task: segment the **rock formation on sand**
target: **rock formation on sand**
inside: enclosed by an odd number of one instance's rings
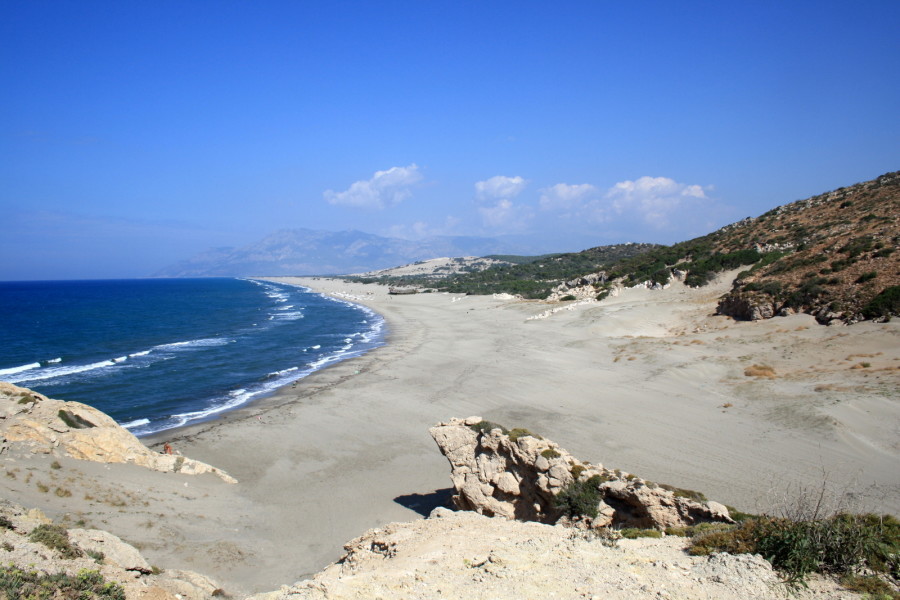
[[[789,589],[767,561],[757,555],[735,555],[689,556],[685,551],[689,540],[677,536],[616,540],[583,530],[531,522],[521,522],[437,508],[428,519],[405,523],[394,523],[370,531],[346,544],[343,558],[309,579],[273,592],[252,596],[252,600],[321,600],[362,599],[407,600],[431,598],[500,600],[529,598],[637,600],[695,600],[760,600],[787,599],[848,600],[859,596],[839,589],[832,581],[812,577],[807,588]]]
[[[0,499],[0,566],[16,565],[23,571],[51,575],[61,573],[77,578],[85,571],[97,571],[108,582],[116,582],[123,588],[126,600],[207,600],[222,593],[217,585],[207,577],[190,571],[172,570],[161,571],[149,565],[137,549],[108,532],[91,529],[65,529],[60,526],[51,526],[51,521],[37,509],[26,511],[21,507]]]
[[[143,445],[138,439],[103,412],[81,403],[54,400],[33,391],[0,381],[0,453],[13,451],[48,454],[106,463],[130,463],[158,471],[191,474],[213,473],[229,483],[236,483],[236,480],[223,471],[204,463],[180,456],[155,452]]]
[[[456,492],[452,499],[458,508],[486,515],[547,523],[574,518],[579,524],[592,527],[619,526],[664,529],[668,527],[684,527],[703,522],[732,522],[726,507],[718,503],[707,501],[699,494],[653,483],[623,472],[580,461],[554,443],[521,429],[505,430],[478,417],[469,417],[438,424],[430,429],[430,433],[451,465],[451,476]],[[587,514],[573,515],[560,506],[560,494],[571,494],[574,484],[597,500],[587,507]]]

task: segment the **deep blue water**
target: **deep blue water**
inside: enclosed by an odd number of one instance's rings
[[[139,280],[30,282],[0,282],[0,379],[58,399],[83,402],[104,411],[139,436],[204,419],[267,394],[335,361],[358,355],[383,343],[383,318],[366,308],[316,294],[305,288],[245,279],[151,279]]]

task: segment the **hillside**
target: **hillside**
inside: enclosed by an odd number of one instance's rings
[[[739,274],[732,289],[719,303],[719,313],[752,320],[797,312],[812,314],[823,323],[838,319],[848,322],[888,317],[899,312],[900,256],[895,253],[900,237],[900,172],[893,172],[865,182],[778,207],[756,218],[748,218],[705,236],[656,250],[616,265],[609,278],[621,277],[624,284],[631,285],[645,281],[666,284],[674,270],[683,276],[686,285],[704,286],[718,272],[743,266],[749,267]]]
[[[579,277],[585,273],[603,270],[625,259],[637,256],[662,246],[651,244],[628,243],[591,248],[580,252],[553,254],[530,257],[504,255],[486,257],[501,262],[485,268],[471,268],[450,276],[440,272],[410,274],[397,271],[347,278],[365,283],[380,283],[392,285],[428,285],[443,292],[483,294],[502,293],[519,294],[526,298],[545,298],[551,290],[564,281]]]

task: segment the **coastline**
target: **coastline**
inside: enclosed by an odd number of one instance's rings
[[[900,375],[900,323],[864,323],[850,327],[821,327],[805,314],[748,324],[710,315],[724,283],[695,291],[678,284],[664,291],[626,290],[618,296],[534,320],[551,305],[543,302],[441,294],[388,297],[386,287],[313,278],[276,278],[370,307],[385,319],[388,328],[383,346],[324,368],[269,396],[208,421],[142,439],[148,445],[168,441],[185,455],[226,470],[240,482],[231,486],[209,478],[139,472],[133,467],[64,463],[65,473],[82,472],[119,493],[141,494],[143,503],[128,512],[93,504],[78,511],[73,502],[39,495],[52,513],[74,512],[140,546],[150,560],[166,568],[178,565],[213,576],[231,594],[265,591],[302,579],[339,557],[343,544],[373,527],[419,517],[448,497],[449,469],[426,430],[436,422],[474,414],[509,427],[524,427],[555,441],[580,459],[631,472],[652,480],[704,492],[709,498],[749,511],[771,511],[800,488],[818,490],[824,479],[837,494],[849,487],[857,509],[900,514],[898,379]],[[743,371],[755,363],[773,366],[775,378],[746,376]]]

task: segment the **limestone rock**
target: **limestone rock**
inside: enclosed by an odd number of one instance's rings
[[[6,415],[0,421],[0,438],[9,450],[14,448],[34,453],[49,454],[106,463],[129,463],[164,472],[180,472],[190,474],[213,473],[230,484],[237,481],[220,469],[192,459],[155,452],[146,447],[132,434],[103,412],[84,404],[50,399],[33,391],[0,381],[0,415]]]
[[[128,571],[136,571],[147,574],[152,572],[152,568],[136,548],[124,542],[116,536],[106,531],[93,529],[73,529],[68,531],[70,541],[76,546],[86,552],[90,551],[102,553],[104,557],[103,562],[116,566]]]
[[[660,539],[614,540],[573,529],[532,522],[519,522],[442,509],[432,517],[407,523],[393,523],[369,531],[345,545],[345,556],[311,578],[269,593],[254,595],[249,600],[348,600],[352,599],[419,600],[427,598],[511,600],[525,598],[644,600],[703,598],[713,600],[772,600],[778,598],[796,598],[800,600],[848,600],[855,597],[831,582],[811,581],[809,589],[799,588],[791,592],[768,563],[759,556],[718,554],[710,557],[687,555],[687,539],[670,535]]]
[[[596,488],[598,497],[597,517],[579,519],[581,523],[597,528],[610,525],[649,528],[682,527],[708,521],[732,522],[724,505],[689,498],[687,493],[668,486],[661,486],[619,471],[613,471],[579,460],[555,443],[523,430],[505,431],[476,417],[453,419],[430,428],[430,433],[451,465],[451,478],[456,491],[453,501],[458,508],[490,516],[547,523],[570,521],[557,506],[557,495],[576,481]]]
[[[89,529],[73,529],[65,532],[71,545],[83,552],[81,556],[66,558],[59,552],[29,539],[29,534],[38,526],[47,522],[46,517],[37,509],[26,510],[6,500],[0,500],[0,514],[12,527],[0,527],[0,561],[4,565],[14,565],[24,570],[45,573],[64,573],[72,577],[84,571],[99,571],[106,581],[119,584],[123,589],[126,600],[209,600],[223,593],[214,582],[202,575],[188,571],[172,570],[160,571],[152,568],[138,550],[108,532]],[[102,562],[97,553],[103,552]]]

